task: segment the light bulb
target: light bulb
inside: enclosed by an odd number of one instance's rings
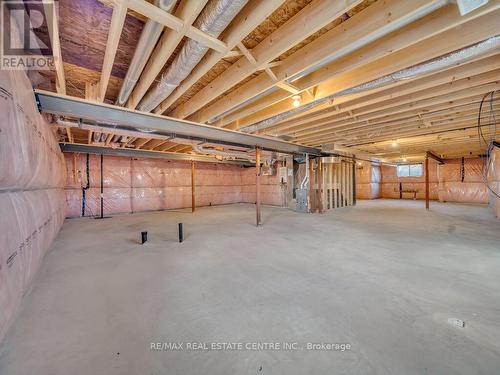
[[[398,144],[397,141],[392,141],[392,147],[397,147]]]
[[[299,107],[300,105],[300,100],[296,99],[294,100],[293,101],[293,106],[295,107]]]

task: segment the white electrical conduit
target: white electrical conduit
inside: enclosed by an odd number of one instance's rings
[[[162,75],[159,83],[151,89],[141,101],[138,107],[140,111],[150,112],[155,108],[172,93],[177,86],[187,77],[208,51],[208,47],[190,38],[184,45],[177,55],[172,63]],[[213,37],[217,38],[249,0],[210,0],[194,24],[195,27]]]
[[[121,106],[125,105],[143,70],[163,30],[164,26],[150,19],[148,19],[144,26],[126,75],[122,84],[117,100],[116,104]],[[176,3],[176,0],[156,0],[155,5],[167,12],[171,12]]]
[[[289,118],[312,108],[330,101],[337,97],[363,92],[388,85],[399,81],[425,75],[442,69],[450,67],[479,56],[500,47],[500,34],[468,47],[449,53],[445,55],[411,67],[390,74],[379,78],[330,95],[307,103],[302,106],[286,111],[277,115],[240,129],[238,130],[248,133],[254,133],[267,128],[278,122],[284,121]]]

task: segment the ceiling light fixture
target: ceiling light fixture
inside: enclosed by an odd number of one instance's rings
[[[299,107],[301,103],[301,96],[299,95],[295,95],[293,96],[292,97],[293,101],[292,103],[294,107]]]

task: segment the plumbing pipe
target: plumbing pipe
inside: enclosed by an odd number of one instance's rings
[[[125,105],[143,70],[164,28],[163,25],[152,20],[148,19],[144,26],[139,40],[119,93],[116,104],[121,106]],[[176,0],[156,0],[155,5],[167,12],[171,12],[176,3]]]
[[[247,160],[253,162],[255,161],[255,157],[245,152],[233,151],[223,151],[211,148],[204,147],[203,145],[193,145],[192,147],[195,152],[203,154],[207,154],[217,156],[223,159],[240,159]]]
[[[172,63],[162,75],[159,83],[149,91],[139,104],[138,109],[142,111],[150,112],[155,108],[172,93],[177,86],[186,78],[201,60],[210,48],[190,38],[184,45],[175,58]],[[211,0],[206,6],[197,20],[194,25],[197,28],[215,38],[216,39],[249,0]]]

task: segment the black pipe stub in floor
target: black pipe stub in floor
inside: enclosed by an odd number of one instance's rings
[[[145,244],[143,243],[147,242],[148,239],[147,238],[148,232],[146,231],[142,231],[141,234],[141,244]]]
[[[179,242],[182,243],[183,241],[183,225],[182,223],[178,223],[178,232]]]

